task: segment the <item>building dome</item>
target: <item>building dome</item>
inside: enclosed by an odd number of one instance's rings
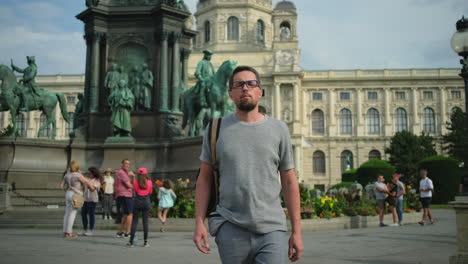
[[[275,9],[279,9],[283,10],[288,9],[296,9],[296,8],[293,2],[284,0],[282,1],[277,3],[275,7]]]

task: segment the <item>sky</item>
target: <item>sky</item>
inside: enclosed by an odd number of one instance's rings
[[[463,14],[468,17],[468,5],[465,0],[331,0],[324,1],[311,0],[292,0],[297,7],[298,17],[299,43],[301,51],[301,65],[304,70],[410,68],[460,68],[459,57],[450,48],[450,40],[455,30],[455,24]],[[0,63],[10,65],[11,58],[17,66],[26,67],[26,56],[35,55],[40,75],[57,74],[84,74],[86,46],[83,37],[83,23],[74,17],[86,8],[84,0],[2,0],[0,7]],[[193,14],[197,0],[185,0]],[[280,0],[272,0],[275,5]]]

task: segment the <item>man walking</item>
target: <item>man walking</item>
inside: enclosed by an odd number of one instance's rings
[[[398,218],[398,223],[401,227],[402,224],[403,218],[403,209],[404,197],[403,197],[406,193],[405,187],[404,183],[403,183],[399,180],[401,176],[400,174],[393,174],[393,181],[397,187],[397,191],[396,195],[397,201],[397,207],[396,207]]]
[[[382,227],[387,226],[387,225],[383,223],[386,207],[386,194],[388,194],[388,190],[387,187],[384,182],[384,176],[380,175],[379,175],[376,182],[375,183],[375,193],[377,202],[379,209],[379,216],[380,226]]]
[[[427,221],[425,220],[428,219],[430,224],[434,224],[434,219],[432,218],[432,214],[430,208],[430,206],[432,198],[432,193],[434,189],[433,183],[432,180],[427,177],[428,171],[425,169],[420,169],[419,173],[421,178],[420,183],[420,200],[423,207],[423,214],[422,221],[418,222],[420,225],[424,225]]]
[[[119,230],[117,234],[118,237],[128,237],[130,233],[133,214],[133,188],[132,181],[133,183],[134,173],[128,169],[130,169],[130,161],[127,159],[123,159],[121,169],[117,170],[115,174],[114,189],[115,196],[119,203],[121,207],[122,216],[121,220],[121,224]]]
[[[239,66],[234,71],[229,81],[229,95],[236,105],[236,113],[222,118],[216,153],[219,169],[219,202],[215,212],[209,216],[209,233],[215,237],[222,263],[265,263],[274,264],[286,263],[288,259],[295,262],[301,257],[303,246],[301,230],[299,189],[295,174],[291,142],[287,126],[282,122],[258,112],[259,101],[263,94],[258,72],[250,66]],[[196,222],[193,240],[199,250],[207,255],[210,251],[207,232],[204,222],[211,190],[212,170],[208,131],[206,131],[203,143],[200,172],[196,187]],[[280,194],[282,189],[291,222],[292,231],[288,246],[286,219],[281,205]],[[280,175],[281,185],[278,179],[278,170]]]

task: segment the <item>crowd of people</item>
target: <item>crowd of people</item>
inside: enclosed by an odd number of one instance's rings
[[[375,184],[375,194],[379,210],[379,216],[380,226],[392,226],[394,227],[403,225],[403,214],[404,196],[406,192],[405,184],[400,181],[401,174],[393,174],[392,181],[385,183],[384,175],[379,175]],[[423,215],[422,220],[418,222],[421,225],[430,224],[434,224],[434,220],[430,208],[434,187],[431,179],[429,179],[427,175],[428,173],[426,169],[422,169],[418,172],[421,178],[419,185],[420,195],[420,201],[423,208]],[[383,222],[387,204],[389,206],[393,222],[388,225]]]
[[[75,238],[79,236],[93,236],[96,220],[96,206],[101,203],[102,210],[102,219],[111,220],[113,216],[121,223],[116,237],[130,238],[126,246],[133,247],[135,238],[136,230],[140,216],[143,224],[143,246],[148,248],[148,220],[151,207],[151,197],[154,187],[158,186],[158,217],[163,225],[166,225],[166,219],[169,209],[174,206],[176,195],[172,189],[174,184],[166,178],[163,182],[163,186],[154,185],[145,167],[138,168],[136,175],[130,168],[130,163],[129,159],[123,159],[121,168],[115,171],[112,177],[112,168],[107,168],[103,175],[99,169],[94,167],[88,168],[87,173],[81,173],[79,162],[72,160],[70,164],[69,171],[64,177],[60,187],[66,192],[65,197],[66,205],[63,226],[64,238]],[[78,210],[81,210],[83,230],[77,234],[73,232],[73,226]],[[113,211],[114,201],[116,205],[116,212]],[[161,228],[162,233],[165,228]]]

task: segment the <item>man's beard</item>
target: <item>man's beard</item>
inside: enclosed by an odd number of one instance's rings
[[[249,112],[253,110],[253,108],[254,110],[257,104],[253,102],[249,101],[245,101],[247,102],[241,102],[238,104],[237,105],[238,109],[245,112]]]

